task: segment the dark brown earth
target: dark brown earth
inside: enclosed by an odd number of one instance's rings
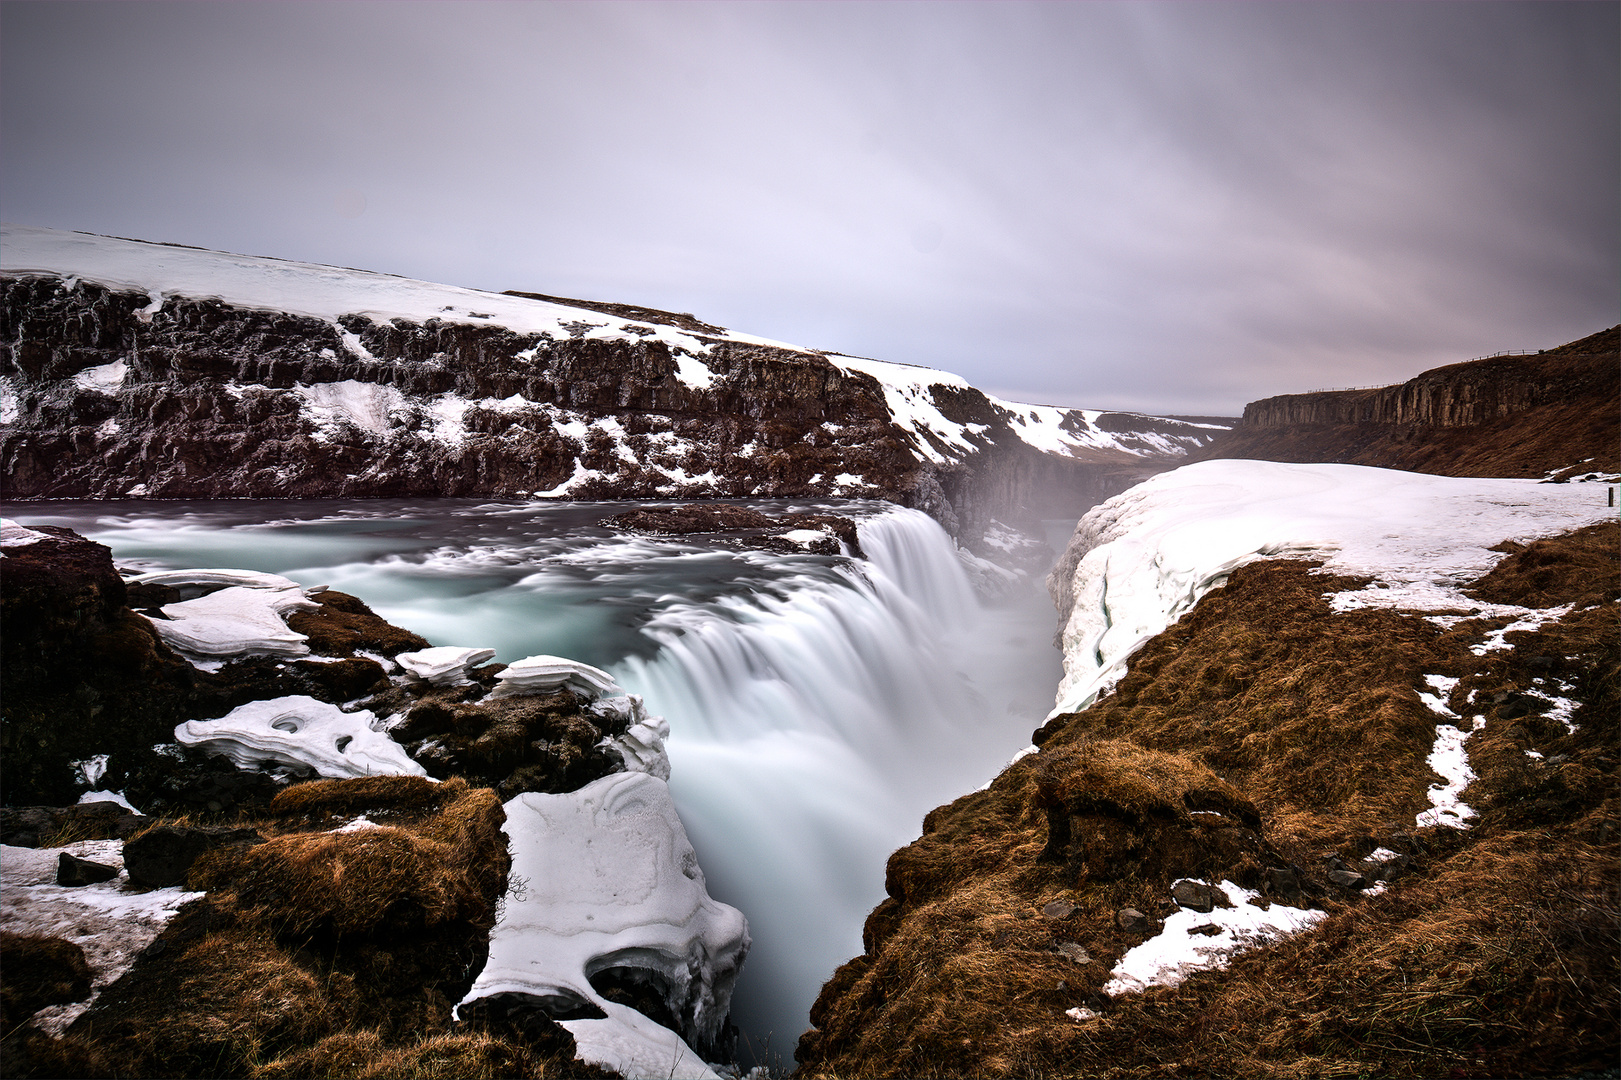
[[[1614,327],[1540,354],[1482,359],[1433,369],[1399,385],[1377,389],[1286,395],[1249,403],[1240,424],[1191,455],[1189,459],[1248,458],[1296,462],[1339,462],[1456,476],[1535,477],[1621,472],[1621,327]]]

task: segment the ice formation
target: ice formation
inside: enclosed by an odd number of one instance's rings
[[[52,537],[48,534],[34,530],[8,519],[0,519],[0,548],[27,546]]]
[[[368,710],[346,713],[336,706],[298,695],[246,703],[217,720],[183,722],[175,728],[175,741],[223,755],[242,769],[255,769],[268,764],[308,769],[325,778],[343,778],[376,775],[425,775],[425,770],[386,734],[372,729],[376,717]]]
[[[498,995],[518,995],[566,1012],[594,1005],[606,1018],[560,1021],[576,1038],[578,1058],[630,1077],[715,1077],[690,1044],[713,1042],[723,1031],[734,983],[751,939],[742,913],[711,898],[665,782],[644,772],[628,772],[609,775],[569,794],[520,794],[505,804],[514,888],[491,935],[489,959],[462,1004]],[[599,993],[592,982],[606,975],[656,985],[683,1029],[677,1034]]]
[[[453,646],[441,646],[397,655],[394,659],[412,675],[435,686],[448,686],[467,681],[467,671],[493,658],[496,650],[484,648],[468,648]]]
[[[647,715],[641,695],[632,694],[621,697],[606,698],[593,705],[592,710],[599,713],[610,712],[627,721],[627,729],[622,735],[606,741],[620,754],[627,771],[648,773],[663,781],[670,778],[670,764],[665,745],[670,733],[670,726],[662,716]]]
[[[566,687],[578,695],[589,699],[621,694],[621,689],[610,674],[597,668],[572,660],[552,655],[535,655],[516,661],[495,677],[501,682],[491,696],[548,692]]]
[[[1541,484],[1533,480],[1456,478],[1339,464],[1291,464],[1246,460],[1219,460],[1192,464],[1154,477],[1093,509],[1081,520],[1071,544],[1084,551],[1073,577],[1074,608],[1062,634],[1065,671],[1053,715],[1084,708],[1119,680],[1132,653],[1176,620],[1241,565],[1263,558],[1287,556],[1322,560],[1326,572],[1375,577],[1370,587],[1334,596],[1338,610],[1377,605],[1436,611],[1486,607],[1462,595],[1459,587],[1489,570],[1504,555],[1489,549],[1507,539],[1526,540],[1578,528],[1607,516],[1603,490],[1576,484]]]
[[[307,637],[288,628],[284,617],[296,611],[318,609],[298,583],[277,575],[242,570],[204,569],[156,572],[130,578],[132,584],[162,584],[178,590],[183,600],[162,607],[163,619],[150,620],[164,642],[194,661],[258,655],[292,657],[308,655]]]

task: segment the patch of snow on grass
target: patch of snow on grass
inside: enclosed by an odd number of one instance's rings
[[[1217,907],[1207,914],[1184,908],[1166,918],[1162,932],[1128,951],[1115,966],[1102,990],[1110,996],[1139,991],[1155,985],[1175,986],[1192,972],[1223,968],[1231,957],[1241,951],[1263,945],[1308,928],[1326,917],[1326,912],[1297,909],[1274,903],[1266,910],[1248,903],[1260,895],[1227,881],[1211,886],[1221,891],[1233,906],[1229,908]],[[1192,934],[1192,930],[1213,925],[1219,929],[1217,933]]]
[[[1477,656],[1483,656],[1490,652],[1501,651],[1512,647],[1505,639],[1507,634],[1513,632],[1534,632],[1547,623],[1558,620],[1570,611],[1573,605],[1565,605],[1546,609],[1516,609],[1526,613],[1512,623],[1487,634],[1483,641],[1470,647],[1470,651]]]
[[[1452,691],[1460,680],[1436,675],[1426,675],[1425,680],[1436,693],[1430,694],[1419,692],[1419,698],[1430,709],[1440,715],[1456,719],[1456,715],[1446,704]]]
[[[91,1005],[102,990],[124,974],[185,903],[203,897],[202,892],[186,892],[177,887],[141,892],[131,891],[122,862],[122,841],[84,841],[61,848],[34,849],[0,845],[0,929],[10,933],[61,937],[81,947],[93,975],[91,997],[88,1001],[48,1007],[35,1015],[35,1024],[50,1035],[58,1035]],[[120,869],[119,875],[112,880],[82,887],[63,887],[54,884],[59,855],[63,852]]]
[[[1433,808],[1417,815],[1416,824],[1420,827],[1447,827],[1466,830],[1468,820],[1476,815],[1473,809],[1461,801],[1462,792],[1476,777],[1469,765],[1465,744],[1473,732],[1484,725],[1484,719],[1477,717],[1471,730],[1465,731],[1446,723],[1437,725],[1435,744],[1427,760],[1431,769],[1443,778],[1444,783],[1431,786],[1428,793]]]

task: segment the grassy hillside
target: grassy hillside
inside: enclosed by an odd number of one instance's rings
[[[1055,718],[1036,734],[1041,750],[1016,762],[988,787],[929,814],[921,838],[890,858],[886,900],[867,920],[863,951],[826,984],[797,1053],[804,1076],[1557,1076],[1613,1066],[1621,1047],[1617,877],[1621,815],[1615,787],[1621,686],[1616,655],[1621,529],[1612,523],[1518,548],[1472,588],[1480,601],[1572,609],[1534,631],[1507,631],[1504,649],[1480,648],[1510,621],[1461,610],[1448,626],[1390,609],[1332,610],[1323,593],[1361,583],[1315,575],[1300,561],[1249,564],[1138,653],[1118,689],[1089,709]],[[1261,894],[1256,903],[1320,910],[1317,926],[1168,987],[1105,995],[1110,968],[1178,910],[1170,889],[1180,879],[1228,880]],[[1462,795],[1478,814],[1468,829],[1414,826],[1436,777],[1428,762],[1441,717],[1420,699],[1428,675],[1458,679],[1445,698],[1464,730],[1483,717],[1467,748],[1477,778]],[[1573,701],[1569,733],[1549,699]]]

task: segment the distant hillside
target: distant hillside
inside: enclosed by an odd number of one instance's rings
[[[808,349],[725,330],[687,315],[624,304],[478,291],[355,270],[12,225],[3,228],[0,321],[0,476],[7,498],[275,498],[464,496],[580,499],[869,497],[918,507],[970,542],[994,520],[1068,516],[1180,461],[1228,425],[1005,402],[946,372]]]
[[[1557,477],[1621,470],[1621,325],[1536,355],[1490,357],[1436,368],[1397,386],[1277,396],[1248,404],[1240,425],[1190,455],[1191,459],[1252,458],[1291,462],[1340,462],[1456,476]]]

